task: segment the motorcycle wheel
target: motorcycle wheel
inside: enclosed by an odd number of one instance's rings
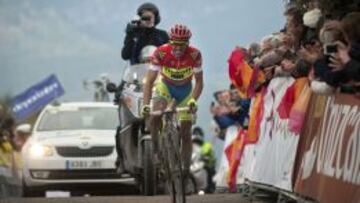
[[[187,181],[186,180],[185,189],[185,193],[189,195],[192,194],[197,194],[198,190],[197,188],[197,184],[195,179],[193,175],[191,173],[190,175]]]

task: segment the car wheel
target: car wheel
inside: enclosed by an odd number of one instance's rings
[[[25,182],[23,180],[22,185],[22,196],[25,197],[44,197],[45,195],[45,191],[40,189],[41,188],[34,188],[26,186]]]

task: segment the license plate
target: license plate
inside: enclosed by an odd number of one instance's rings
[[[102,161],[96,160],[97,161],[92,161],[74,160],[67,160],[66,163],[66,169],[87,169],[102,168]]]

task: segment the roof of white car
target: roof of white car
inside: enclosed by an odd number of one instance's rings
[[[69,108],[74,107],[72,108],[79,107],[116,107],[113,103],[109,102],[66,102],[55,105],[53,104],[46,106],[46,109],[56,108],[59,109],[65,108]]]

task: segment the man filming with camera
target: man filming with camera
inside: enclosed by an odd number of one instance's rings
[[[122,49],[122,58],[125,60],[129,60],[131,66],[137,65],[145,62],[144,55],[147,55],[147,61],[152,54],[152,49],[153,49],[167,43],[169,39],[167,32],[156,28],[155,26],[159,24],[160,20],[160,14],[158,8],[154,4],[150,3],[143,3],[137,10],[137,19],[133,19],[127,24],[126,31],[126,36],[124,41],[124,45]],[[124,161],[120,142],[120,137],[121,133],[117,133],[115,137],[116,143],[116,149],[118,156],[115,163],[118,173],[122,173],[125,172],[125,167],[123,161]],[[121,84],[118,88],[120,88]]]
[[[151,45],[158,47],[162,45],[167,43],[169,39],[167,32],[156,28],[160,21],[160,14],[158,9],[155,4],[149,3],[144,3],[138,8],[137,13],[139,19],[132,20],[127,26],[126,31],[126,36],[124,41],[124,45],[122,49],[122,58],[125,60],[130,60],[130,64],[132,65],[140,63],[139,57],[142,49],[146,46]]]

